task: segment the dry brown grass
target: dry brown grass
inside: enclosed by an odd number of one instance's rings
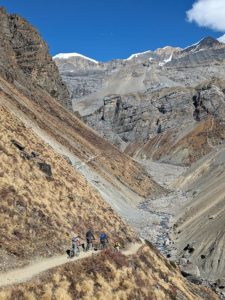
[[[177,299],[198,300],[215,300],[219,298],[213,293],[201,287],[195,286],[189,283],[179,274],[178,270],[159,255],[152,247],[145,246],[135,255],[131,257],[127,257],[119,253],[115,253],[107,251],[89,258],[84,261],[80,261],[76,263],[69,263],[50,271],[39,278],[31,281],[25,284],[21,284],[14,287],[10,287],[0,291],[0,296],[2,300],[22,299],[48,300],[53,299],[72,300],[70,299],[115,300],[173,300]]]
[[[136,240],[135,234],[114,212],[103,200],[100,196],[74,168],[62,157],[56,154],[51,147],[47,145],[13,116],[4,107],[0,107],[0,114],[0,220],[1,224],[0,231],[0,244],[1,268],[13,267],[16,261],[21,264],[28,260],[32,260],[37,256],[49,256],[64,251],[70,244],[71,235],[76,232],[84,236],[88,227],[93,227],[96,233],[104,229],[109,233],[111,241],[118,239],[126,243],[127,239]],[[21,157],[21,151],[15,147],[11,141],[13,139],[18,140],[29,154],[32,150],[39,153],[39,158],[28,160]],[[53,176],[49,178],[40,170],[37,163],[40,159],[51,165]],[[7,265],[3,264],[9,256],[14,259],[7,260]]]

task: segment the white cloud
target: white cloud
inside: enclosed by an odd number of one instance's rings
[[[225,43],[225,33],[224,35],[218,38],[217,40],[222,43]]]
[[[207,27],[214,30],[224,32],[225,30],[225,0],[196,0],[191,9],[186,12],[188,21],[191,22],[196,22],[199,26],[206,27]],[[225,39],[224,35],[223,38]]]

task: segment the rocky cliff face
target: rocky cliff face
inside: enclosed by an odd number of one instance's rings
[[[39,86],[42,88],[52,96],[58,99],[60,103],[70,108],[71,104],[67,88],[60,78],[56,65],[52,60],[49,54],[47,45],[40,36],[37,30],[33,27],[24,19],[14,14],[9,16],[4,9],[0,7],[0,71],[3,77],[20,86],[25,86],[32,90],[32,86]]]
[[[58,60],[57,64],[65,82],[69,85],[75,96],[73,102],[73,109],[78,112],[86,123],[97,130],[106,138],[123,150],[132,155],[148,157],[167,161],[187,164],[195,160],[193,151],[178,151],[176,144],[197,127],[199,122],[203,122],[210,116],[223,126],[224,86],[225,75],[224,71],[225,61],[225,45],[212,38],[208,37],[195,44],[184,49],[168,47],[133,55],[126,60],[116,60],[112,68],[112,62],[102,64],[95,63],[95,68],[102,68],[101,82],[93,88],[89,88],[88,93],[84,96],[76,92],[76,83],[81,74],[78,68],[74,77],[72,71],[68,77],[62,71],[66,64],[68,74],[70,66],[65,62]],[[91,82],[91,67],[90,65],[82,82],[83,87]],[[146,143],[151,146],[151,154],[141,151]],[[171,153],[165,152],[165,143],[169,143],[172,148]],[[204,153],[209,152],[210,146],[205,145]],[[215,142],[223,142],[223,137]],[[75,73],[76,64],[72,64]]]

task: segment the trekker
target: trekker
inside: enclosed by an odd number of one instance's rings
[[[101,250],[106,249],[108,245],[107,246],[108,242],[108,238],[106,234],[107,233],[102,232],[99,237],[100,243],[100,248]]]
[[[118,252],[119,252],[121,248],[121,244],[118,242],[116,242],[114,246],[115,251]]]
[[[85,247],[85,243],[84,239],[79,236],[79,246],[83,248],[82,249],[84,252],[86,250]]]
[[[87,243],[86,250],[87,251],[93,248],[93,240],[95,240],[95,238],[92,232],[92,229],[89,229],[86,234],[86,239]]]
[[[72,250],[71,248],[72,252],[72,256],[69,257],[71,257],[79,255],[80,249],[79,251],[80,240],[78,235],[75,235],[72,239]]]

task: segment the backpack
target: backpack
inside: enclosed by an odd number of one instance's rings
[[[90,241],[94,239],[94,237],[92,231],[89,230],[86,234],[86,235],[87,240],[91,240]]]
[[[100,241],[103,241],[107,239],[107,235],[105,233],[101,233],[100,236]]]
[[[72,238],[72,242],[79,244],[79,238],[80,237],[76,236]]]

